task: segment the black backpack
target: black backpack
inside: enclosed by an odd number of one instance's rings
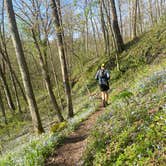
[[[104,69],[101,69],[99,73],[99,78],[101,78],[104,79],[102,78],[107,79],[107,77]]]

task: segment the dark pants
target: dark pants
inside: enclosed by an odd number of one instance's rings
[[[109,85],[101,84],[99,86],[101,91],[104,92],[109,90]]]

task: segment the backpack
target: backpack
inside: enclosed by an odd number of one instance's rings
[[[107,79],[107,74],[106,76],[105,70],[100,70],[99,74],[99,78],[103,79]]]
[[[99,84],[102,85],[100,84],[107,85],[108,85],[108,80],[107,75],[105,70],[100,70],[99,73]]]

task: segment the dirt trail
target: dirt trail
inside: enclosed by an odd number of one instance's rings
[[[79,166],[81,165],[81,161],[80,161],[87,144],[87,139],[89,135],[90,131],[93,127],[98,117],[102,114],[104,110],[101,107],[100,109],[91,115],[88,119],[81,123],[81,124],[77,130],[76,130],[67,137],[64,141],[63,145],[59,146],[51,156],[46,160],[45,165],[46,166]]]

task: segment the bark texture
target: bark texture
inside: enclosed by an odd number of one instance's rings
[[[35,131],[39,133],[45,132],[44,131],[44,130],[41,123],[40,117],[37,106],[31,82],[28,67],[25,58],[22,45],[19,34],[16,22],[15,15],[13,7],[12,0],[5,0],[5,1],[7,12],[9,22],[9,26],[11,33],[12,41],[15,49],[16,55],[20,70],[24,86],[28,102],[34,128]]]
[[[117,13],[116,11],[115,2],[114,0],[110,0],[111,6],[111,8],[113,23],[112,23],[114,35],[116,43],[117,49],[118,52],[122,52],[124,49],[124,45],[123,40],[121,35],[120,30],[118,23]]]
[[[67,99],[68,113],[68,117],[72,117],[74,116],[73,111],[73,106],[72,101],[71,90],[69,80],[67,66],[66,60],[64,47],[63,34],[63,29],[60,22],[62,22],[59,19],[58,10],[57,6],[55,2],[55,0],[51,0],[52,13],[54,21],[55,27],[57,38],[58,49],[59,55],[61,66],[63,80],[65,88]]]

